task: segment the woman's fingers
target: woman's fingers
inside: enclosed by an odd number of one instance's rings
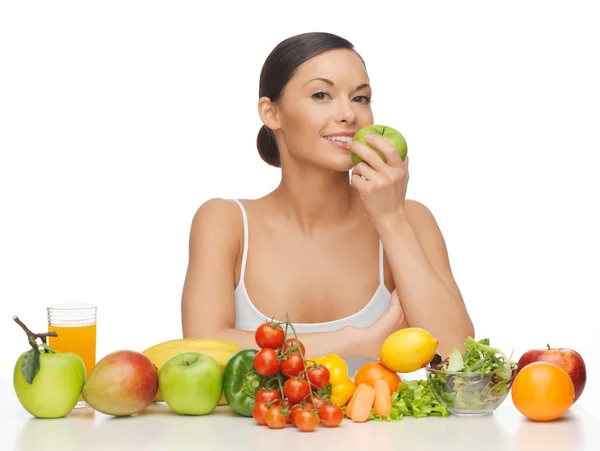
[[[404,163],[399,153],[392,144],[376,134],[367,135],[366,139],[368,143],[379,150],[383,155],[387,164],[388,165],[394,167],[401,167]]]
[[[355,141],[350,141],[349,146],[351,151],[365,162],[372,168],[378,171],[384,170],[387,165],[376,152],[372,149],[360,143]]]
[[[352,175],[356,175],[362,177],[368,181],[373,180],[377,177],[377,171],[370,166],[365,162],[361,162],[354,166],[352,171]]]

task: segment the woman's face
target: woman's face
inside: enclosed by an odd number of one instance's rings
[[[280,128],[276,132],[279,140],[283,165],[288,157],[335,171],[349,171],[352,167],[350,152],[347,147],[347,141],[362,127],[373,123],[373,116],[370,104],[371,92],[368,75],[361,59],[354,51],[346,49],[336,49],[321,54],[304,63],[285,87],[277,107],[277,117]]]

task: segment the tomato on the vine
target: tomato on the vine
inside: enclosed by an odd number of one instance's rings
[[[295,404],[290,408],[289,421],[293,424],[295,425],[295,418],[298,412],[306,408],[299,404]]]
[[[325,406],[329,404],[330,404],[329,400],[321,398],[317,395],[313,393],[313,394],[312,398],[314,403],[314,407],[319,411]]]
[[[285,376],[290,377],[294,377],[301,373],[304,369],[304,363],[302,357],[299,352],[294,352],[286,359],[281,361],[280,366],[281,371]]]
[[[334,404],[326,404],[321,410],[320,408],[318,414],[322,425],[326,427],[336,427],[340,425],[343,420],[344,416],[343,410],[338,406]]]
[[[276,350],[269,348],[263,348],[255,355],[254,360],[254,366],[256,370],[260,375],[267,376],[272,376],[276,374],[279,370],[280,366]]]
[[[282,407],[278,404],[269,408],[266,413],[265,418],[267,425],[271,428],[275,429],[279,429],[284,427],[288,420],[287,416],[282,413]]]
[[[283,344],[285,336],[284,332],[280,324],[275,322],[270,321],[260,325],[255,332],[255,340],[259,347],[265,349],[263,348],[279,349]]]
[[[298,403],[306,398],[310,392],[310,388],[307,381],[302,379],[294,378],[290,378],[284,383],[283,388],[283,392],[285,397],[294,403]]]
[[[301,403],[293,405],[290,409],[289,420],[291,423],[295,425],[295,418],[298,412],[302,411],[303,410],[307,410],[311,411],[314,409],[314,405],[310,402],[305,403],[307,404]]]
[[[255,396],[255,403],[259,403],[264,402],[264,403],[271,402],[275,400],[280,400],[281,398],[279,391],[274,388],[270,389],[262,389],[257,392]]]
[[[257,424],[262,425],[267,425],[265,416],[268,409],[265,402],[256,402],[252,410],[252,415]]]
[[[306,353],[304,344],[300,341],[298,341],[294,338],[288,338],[283,345],[282,349],[284,353],[289,351],[291,350],[292,352],[296,351],[301,350],[303,356],[306,356]]]
[[[307,432],[314,431],[318,425],[319,419],[314,413],[308,410],[304,409],[304,410],[298,412],[295,418],[295,423],[298,428],[302,431]]]
[[[330,378],[330,373],[327,367],[320,364],[315,366],[309,366],[308,371],[308,377],[312,385],[320,389],[324,389],[329,382]]]

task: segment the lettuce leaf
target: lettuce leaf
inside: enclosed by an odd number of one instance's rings
[[[412,380],[410,381],[403,381],[399,384],[398,388],[392,395],[392,410],[389,416],[385,418],[377,415],[372,411],[369,420],[382,421],[397,421],[401,419],[405,416],[411,416],[417,418],[421,418],[433,416],[438,417],[447,417],[449,413],[445,405],[437,401],[427,380]]]

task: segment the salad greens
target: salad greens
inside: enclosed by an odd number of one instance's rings
[[[463,355],[457,348],[453,349],[446,360],[430,366],[433,371],[428,373],[429,380],[438,396],[449,408],[461,410],[485,410],[494,408],[503,401],[509,389],[516,371],[517,364],[513,362],[499,349],[490,345],[488,338],[477,341],[469,336],[465,341],[465,351]]]
[[[411,380],[401,382],[396,390],[392,395],[392,413],[386,418],[376,415],[373,409],[368,420],[385,421],[397,421],[401,419],[405,416],[411,416],[419,418],[432,416],[441,417],[447,417],[449,413],[444,404],[440,403],[433,394],[431,386],[427,380]]]

